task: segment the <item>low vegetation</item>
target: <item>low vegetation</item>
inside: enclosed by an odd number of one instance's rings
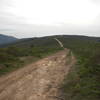
[[[0,48],[0,75],[2,75],[12,71],[23,66],[25,66],[25,65],[37,60],[47,56],[50,55],[50,54],[55,52],[59,50],[59,48],[55,48],[41,47],[34,47],[32,46],[24,48],[26,47],[11,46],[10,46],[6,48]]]
[[[55,37],[62,41],[65,47],[70,49],[76,57],[77,58],[77,62],[75,66],[73,66],[69,74],[65,79],[63,84],[62,85],[62,90],[65,100],[99,100],[100,98],[100,38],[89,37],[81,36],[50,36],[48,37],[36,38],[24,39],[20,40],[20,41],[13,44],[12,45],[5,48],[1,48],[0,51],[0,73],[1,75],[14,70],[28,63],[35,61],[59,50],[60,50],[59,45],[54,39]]]
[[[88,41],[84,40],[79,40],[73,41],[74,40],[70,41],[70,45],[67,43],[65,43],[65,46],[70,48],[76,57],[77,58],[77,62],[75,66],[72,67],[71,71],[70,71],[68,76],[66,77],[62,86],[62,90],[64,95],[65,100],[99,100],[100,98],[100,42],[89,40]]]

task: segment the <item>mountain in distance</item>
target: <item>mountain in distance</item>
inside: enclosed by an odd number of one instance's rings
[[[70,45],[74,43],[75,45],[75,43],[77,44],[84,41],[84,42],[88,42],[87,43],[91,41],[92,42],[100,42],[100,37],[90,37],[86,36],[74,35],[56,35],[52,36],[38,37],[25,38],[19,39],[16,38],[11,36],[1,35],[0,36],[0,47],[5,47],[15,45],[13,46],[21,47],[25,47],[36,46],[36,47],[40,46],[53,47],[57,46],[57,47],[59,46],[57,42],[54,38],[57,38],[62,41],[64,45],[70,44]]]
[[[100,42],[100,37],[90,37],[86,36],[74,35],[55,35],[53,36],[38,37],[26,38],[19,39],[17,42],[15,42],[11,44],[19,47],[24,47],[37,46],[35,47],[41,46],[52,47],[59,46],[56,40],[54,39],[56,38],[60,40],[64,45],[67,45],[68,43],[68,46],[73,44],[77,44],[76,45],[81,42],[82,43],[86,42],[84,43],[92,42]]]
[[[16,41],[18,39],[14,37],[1,34],[0,35],[0,45],[3,45],[11,43]]]

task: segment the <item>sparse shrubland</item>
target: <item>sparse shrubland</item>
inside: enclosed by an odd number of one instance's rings
[[[2,75],[12,71],[25,65],[37,60],[47,56],[50,55],[50,54],[55,52],[59,50],[61,48],[56,48],[40,47],[34,47],[32,46],[24,48],[26,47],[11,46],[10,46],[6,48],[0,48],[0,75]]]
[[[64,95],[65,100],[99,100],[100,98],[100,42],[98,42],[90,40],[86,41],[82,40],[83,41],[79,40],[74,41],[74,39],[70,42],[70,46],[66,41],[65,46],[68,47],[69,47],[76,57],[77,58],[77,62],[75,66],[72,67],[71,71],[70,71],[68,76],[66,77],[62,86],[62,90]]]
[[[99,100],[100,98],[100,38],[87,37],[83,36],[49,36],[51,37],[33,38],[27,39],[23,39],[18,42],[17,42],[11,46],[5,48],[1,48],[0,51],[0,74],[3,74],[9,72],[18,68],[21,67],[27,63],[25,62],[29,63],[32,62],[36,60],[44,57],[61,49],[58,44],[54,39],[55,37],[62,41],[65,47],[70,49],[76,57],[77,61],[76,65],[72,67],[69,73],[65,79],[61,89],[62,89],[63,95],[65,99],[66,100]]]

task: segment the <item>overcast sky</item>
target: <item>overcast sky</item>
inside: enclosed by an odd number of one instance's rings
[[[28,37],[46,36],[49,35],[61,34],[72,35],[72,34],[77,35],[100,36],[100,0],[0,0],[0,34],[2,34],[11,35],[19,38]]]

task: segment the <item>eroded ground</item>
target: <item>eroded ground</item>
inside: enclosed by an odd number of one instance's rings
[[[53,55],[43,59],[37,62],[27,66],[5,76],[0,77],[0,100],[60,100],[64,99],[60,97],[59,94],[59,87],[63,80],[65,75],[67,75],[68,72],[70,68],[75,62],[75,58],[72,56],[70,60],[71,60],[69,64],[69,56],[67,56],[69,52],[69,50],[63,50]]]

